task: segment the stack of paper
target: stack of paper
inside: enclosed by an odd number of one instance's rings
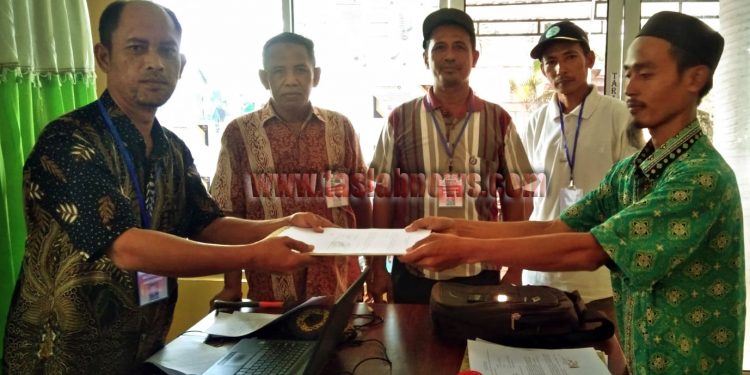
[[[563,349],[530,349],[510,347],[479,340],[468,340],[468,350],[470,369],[478,371],[484,375],[575,375],[609,375],[610,373],[604,363],[593,348]]]

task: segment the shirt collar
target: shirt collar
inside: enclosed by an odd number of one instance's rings
[[[270,100],[260,109],[260,125],[264,127],[272,121],[277,121],[282,122],[281,118],[277,115]],[[312,110],[305,122],[306,123],[315,118],[321,122],[325,123],[324,118],[321,113],[319,108],[311,105]]]
[[[651,139],[639,153],[634,162],[643,175],[651,179],[655,179],[659,178],[665,169],[675,160],[688,151],[689,148],[699,139],[703,136],[703,132],[697,119],[696,119],[674,136],[669,139],[661,146],[657,149],[654,148],[653,141]]]
[[[136,150],[145,156],[145,143],[140,133],[130,119],[119,107],[114,101],[108,91],[109,90],[105,90],[99,99],[107,111],[111,118],[113,123],[120,135],[123,141],[131,152]],[[151,134],[153,146],[150,158],[160,158],[166,154],[168,146],[165,131],[161,126],[158,119],[154,118],[154,122],[151,129]]]
[[[584,106],[584,110],[582,115],[582,119],[589,120],[597,107],[597,104],[602,100],[602,96],[595,87],[590,86],[591,90],[585,99]],[[557,94],[552,96],[549,102],[549,106],[548,115],[550,119],[558,123],[560,119],[560,113],[557,98]],[[579,104],[569,113],[565,116],[575,115],[577,117],[579,113],[581,104]]]
[[[464,110],[472,109],[472,112],[477,112],[483,109],[484,105],[484,101],[480,98],[474,94],[473,90],[470,88],[469,96],[467,99]],[[432,87],[430,87],[425,98],[426,98],[427,110],[432,111],[442,109],[443,105],[435,95]]]

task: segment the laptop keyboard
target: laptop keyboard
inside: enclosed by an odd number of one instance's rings
[[[244,375],[255,374],[286,374],[295,365],[296,361],[314,342],[306,341],[263,340],[258,343],[261,345],[261,350],[239,370],[235,373]]]

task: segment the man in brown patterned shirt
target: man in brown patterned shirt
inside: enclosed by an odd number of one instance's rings
[[[47,373],[126,374],[163,345],[177,297],[175,277],[214,274],[238,268],[290,271],[313,263],[312,256],[292,251],[309,252],[309,245],[286,238],[263,238],[274,230],[288,224],[316,228],[332,224],[319,216],[307,213],[266,221],[251,221],[225,217],[203,187],[186,144],[156,121],[155,111],[170,98],[185,62],[179,51],[181,28],[173,12],[149,2],[115,2],[109,5],[102,15],[100,26],[101,43],[94,48],[97,62],[108,77],[108,88],[98,101],[65,115],[46,126],[23,169],[28,233],[26,251],[9,313],[2,367],[4,373],[17,374]]]
[[[315,61],[314,44],[310,39],[294,33],[284,32],[268,40],[263,47],[263,68],[259,73],[261,82],[271,93],[270,101],[259,110],[242,116],[230,122],[223,135],[220,155],[211,193],[226,215],[250,219],[270,219],[296,212],[307,211],[318,214],[345,228],[367,228],[370,221],[370,204],[362,178],[366,171],[356,134],[349,120],[340,113],[313,106],[309,99],[313,87],[317,86],[321,72]],[[339,295],[356,279],[360,272],[356,256],[343,257],[326,257],[314,266],[284,274],[274,273],[256,269],[245,269],[249,287],[248,298],[260,300],[304,300],[315,295]],[[225,274],[225,288],[214,298],[226,300],[237,300],[241,298],[241,270]]]

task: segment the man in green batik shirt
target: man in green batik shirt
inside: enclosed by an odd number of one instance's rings
[[[456,264],[480,261],[541,271],[593,270],[604,264],[611,269],[622,346],[631,374],[739,374],[742,365],[745,311],[745,293],[742,209],[734,173],[702,132],[696,117],[698,104],[712,86],[712,78],[723,49],[723,38],[695,17],[672,12],[660,12],[651,17],[629,48],[625,64],[627,104],[637,127],[650,130],[651,141],[639,152],[615,165],[598,187],[562,214],[559,220],[548,222],[483,223],[439,218],[420,219],[406,229],[427,228],[445,233],[434,234],[416,244],[400,261],[434,269],[450,268]]]

